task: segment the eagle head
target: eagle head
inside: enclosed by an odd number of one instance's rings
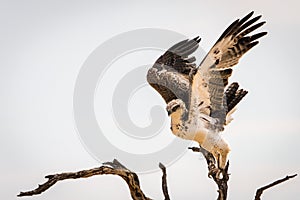
[[[166,109],[167,111],[169,116],[173,113],[180,110],[182,111],[186,111],[186,107],[184,102],[180,99],[175,99],[171,101],[167,104]]]

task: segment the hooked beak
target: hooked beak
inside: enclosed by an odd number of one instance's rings
[[[170,116],[172,112],[168,110],[167,112],[169,117]]]

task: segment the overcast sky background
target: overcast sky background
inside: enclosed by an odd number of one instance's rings
[[[300,140],[300,107],[299,103],[300,69],[298,61],[300,27],[299,0],[275,1],[267,0],[237,1],[233,0],[223,1],[137,1],[50,1],[1,1],[0,3],[0,56],[0,89],[1,93],[0,104],[1,133],[0,146],[1,163],[0,168],[0,199],[13,200],[19,192],[35,188],[38,183],[42,183],[44,175],[59,172],[79,170],[99,166],[99,162],[92,157],[83,146],[77,133],[73,115],[73,92],[77,76],[85,60],[100,44],[118,34],[140,28],[158,28],[171,30],[190,37],[200,35],[202,39],[200,46],[207,51],[226,27],[234,20],[253,10],[258,14],[262,14],[267,23],[262,29],[269,32],[259,45],[246,55],[235,69],[232,81],[237,80],[243,88],[249,90],[247,97],[243,100],[234,116],[235,119],[226,130],[224,134],[231,146],[230,163],[229,199],[253,199],[255,190],[259,187],[284,176],[300,172],[299,146]],[[172,199],[215,199],[217,194],[215,184],[207,178],[206,164],[200,156],[188,151],[182,158],[168,167],[168,176],[169,190]],[[84,199],[130,199],[130,194],[126,185],[119,177],[109,176],[101,176],[83,180],[67,181],[60,183],[41,195],[25,199],[37,200],[48,199],[64,200],[69,199],[77,200]],[[263,200],[292,199],[299,194],[300,181],[299,177],[263,193]],[[161,184],[161,172],[140,174],[141,185],[147,196],[156,199],[162,199]],[[134,121],[143,125],[148,124],[149,113],[140,108],[130,111]],[[142,99],[142,94],[136,96],[135,102],[146,101],[164,106],[163,102],[155,92],[148,87],[148,93],[157,100]],[[161,54],[152,52],[153,60]],[[164,132],[169,139],[173,137],[170,132]],[[115,128],[115,124],[108,124],[113,132]],[[116,62],[113,67],[118,67]],[[99,111],[95,111],[99,117]]]

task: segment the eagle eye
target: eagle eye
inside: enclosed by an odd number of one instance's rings
[[[174,112],[181,106],[177,104],[177,106],[176,104],[173,108],[172,106],[172,110],[171,108],[172,112]]]

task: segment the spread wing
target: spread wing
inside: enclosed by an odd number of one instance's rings
[[[157,90],[167,103],[174,99],[178,98],[183,100],[186,104],[189,103],[189,87],[190,89],[189,75],[192,70],[196,70],[195,57],[189,55],[195,52],[199,45],[200,40],[199,36],[191,40],[184,40],[176,44],[169,49],[162,55],[158,59],[154,64],[148,71],[147,76],[147,80],[152,87]]]
[[[222,128],[226,120],[226,115],[230,109],[234,106],[245,96],[247,92],[243,90],[237,90],[236,86],[233,85],[231,89],[232,95],[228,93],[226,95],[225,88],[228,83],[228,79],[232,73],[232,68],[246,52],[258,44],[257,38],[258,39],[266,34],[266,32],[262,32],[248,36],[252,32],[263,25],[265,22],[256,23],[262,16],[258,16],[251,19],[253,12],[251,12],[243,18],[235,21],[226,29],[208,53],[201,63],[198,69],[192,79],[191,104],[198,105],[201,112],[214,118],[218,121],[220,128]],[[226,100],[226,97],[231,97],[230,101]]]

